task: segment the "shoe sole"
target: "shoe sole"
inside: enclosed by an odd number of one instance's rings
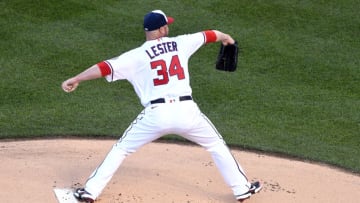
[[[248,199],[250,199],[251,195],[251,193],[247,193],[248,195],[248,196],[240,198],[241,199],[237,199],[237,201],[242,202]]]

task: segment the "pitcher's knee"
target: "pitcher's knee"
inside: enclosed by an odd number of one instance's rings
[[[136,152],[136,150],[128,149],[128,148],[124,146],[119,143],[117,143],[113,145],[113,150],[117,151],[118,154],[121,155],[127,156],[135,152]]]
[[[216,142],[215,142],[206,146],[205,145],[206,150],[210,152],[223,151],[224,149],[228,150],[228,148],[225,143],[225,142],[221,140]]]

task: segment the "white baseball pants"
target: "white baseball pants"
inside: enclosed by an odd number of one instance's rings
[[[86,182],[85,189],[94,196],[98,197],[124,160],[126,156],[134,152],[142,146],[168,134],[175,134],[183,137],[203,147],[210,152],[213,159],[216,165],[228,186],[231,188],[235,196],[246,192],[250,189],[250,184],[242,168],[234,158],[226,144],[221,136],[209,119],[202,113],[194,101],[190,100],[186,101],[176,101],[150,105],[143,110],[125,131],[123,135],[113,147],[107,155],[105,159],[95,170]]]

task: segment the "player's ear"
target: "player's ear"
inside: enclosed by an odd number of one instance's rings
[[[166,26],[168,25],[166,25],[161,27],[160,26],[159,31],[161,34],[163,36],[167,34],[167,27]]]

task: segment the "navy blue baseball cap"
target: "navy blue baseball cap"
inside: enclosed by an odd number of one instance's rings
[[[170,24],[174,22],[174,20],[172,17],[166,16],[164,12],[160,10],[155,10],[150,12],[144,16],[144,24],[143,22],[144,30],[147,31],[151,31],[156,30],[165,25]]]

